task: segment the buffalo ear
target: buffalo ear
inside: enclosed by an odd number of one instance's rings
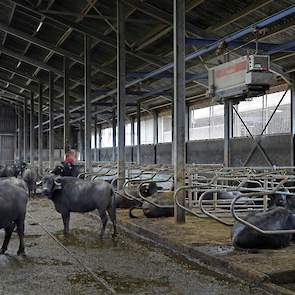
[[[54,185],[54,190],[61,190],[62,188],[62,184],[60,179],[58,178],[54,180],[54,183],[55,187]]]

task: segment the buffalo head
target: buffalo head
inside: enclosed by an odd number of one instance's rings
[[[62,185],[60,177],[57,177],[53,175],[48,175],[44,177],[42,183],[43,181],[42,191],[45,196],[50,197],[51,197],[53,192],[57,190],[61,190],[62,189]]]

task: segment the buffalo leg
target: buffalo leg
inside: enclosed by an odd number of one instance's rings
[[[16,226],[17,224],[17,232],[19,237],[20,245],[19,243],[19,248],[17,252],[17,255],[23,255],[25,254],[24,239],[24,219],[20,221],[17,221]]]
[[[67,235],[69,233],[69,229],[70,213],[68,212],[64,213],[63,212],[62,216],[64,227],[64,235]]]
[[[116,222],[116,214],[112,208],[109,208],[108,210],[108,214],[112,222],[113,226],[113,237],[116,237],[117,233]]]
[[[106,211],[100,212],[99,210],[100,219],[101,217],[102,226],[100,234],[100,238],[102,239],[104,235],[105,230],[108,219],[107,216]]]
[[[3,244],[0,251],[0,254],[4,254],[6,252],[9,242],[11,238],[11,236],[15,226],[14,224],[11,224],[9,227],[5,228],[5,236]]]

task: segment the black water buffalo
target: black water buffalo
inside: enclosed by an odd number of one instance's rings
[[[16,177],[17,175],[16,169],[15,169],[14,165],[6,165],[0,168],[0,177]]]
[[[4,177],[0,178],[1,183],[8,183],[12,185],[14,185],[26,191],[27,194],[29,194],[28,186],[27,186],[26,182],[22,179],[14,177]]]
[[[64,227],[64,232],[66,235],[69,231],[70,212],[77,212],[84,213],[97,209],[102,222],[102,228],[100,233],[100,237],[103,237],[108,218],[107,216],[107,212],[113,224],[113,236],[116,236],[116,209],[114,189],[108,182],[92,182],[72,177],[57,177],[53,175],[48,175],[43,178],[43,194],[53,201],[56,209],[62,216]]]
[[[234,247],[241,248],[280,248],[288,246],[292,238],[293,234],[278,234],[274,235],[268,234],[263,234],[237,221],[233,226],[231,234],[232,240]],[[263,230],[286,230],[295,229],[295,217],[288,209],[280,207],[276,207],[268,211],[257,213],[251,213],[247,216],[244,219],[248,222]]]
[[[17,252],[18,255],[24,255],[25,251],[23,237],[24,239],[24,224],[26,212],[26,208],[28,197],[27,191],[20,187],[14,184],[11,179],[8,179],[0,181],[0,228],[5,230],[5,236],[3,244],[0,251],[0,254],[4,254],[6,251],[13,231],[16,225],[20,242],[18,251]]]
[[[295,212],[295,195],[289,192],[289,190],[285,188],[283,191],[279,191],[275,193],[269,195],[269,199],[268,208],[281,207],[287,208],[290,211],[294,214]]]
[[[137,198],[138,198],[137,188],[134,190],[130,189],[130,194],[134,196],[135,199],[129,199],[123,196],[123,191],[122,194],[117,194],[116,199],[117,208],[127,209],[132,208],[136,208],[141,207],[141,202],[137,200],[136,199]],[[143,184],[140,188],[140,192],[143,197],[148,197],[153,195],[158,192],[157,191],[157,184],[154,182],[148,182],[150,183]]]
[[[146,201],[142,204],[142,209],[145,216],[145,217],[152,218],[166,217],[170,217],[174,216],[174,200],[175,199],[164,196],[160,196],[162,195],[160,193],[159,195],[150,197],[148,199],[156,204],[161,206],[162,207],[158,207]]]
[[[61,164],[56,165],[56,166],[51,172],[55,175],[64,176],[68,176],[77,177],[79,173],[78,167],[75,165],[70,163],[66,163],[62,162]]]
[[[21,176],[27,167],[27,163],[23,161],[17,161],[17,162],[13,164],[14,169],[15,173],[14,177],[15,175],[15,177],[20,176]]]
[[[129,218],[138,218],[132,214],[132,210],[141,208],[145,217],[152,218],[166,217],[170,217],[174,216],[174,200],[171,195],[172,192],[163,192],[157,190],[161,188],[159,188],[154,181],[141,186],[140,190],[142,195],[148,200],[142,203],[141,206],[135,206],[129,209]],[[161,206],[159,207],[155,205]]]
[[[22,179],[26,182],[28,188],[29,194],[30,197],[32,193],[36,193],[36,183],[37,177],[36,173],[33,169],[27,168],[23,171],[22,175]]]

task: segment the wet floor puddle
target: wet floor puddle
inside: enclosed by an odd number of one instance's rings
[[[117,239],[113,239],[109,236],[108,232],[103,239],[100,239],[99,235],[99,231],[95,232],[89,230],[79,229],[71,229],[69,234],[65,236],[62,230],[60,231],[55,232],[55,235],[61,243],[65,246],[81,247],[86,248],[84,247],[91,248],[116,248],[118,245],[119,241]]]
[[[220,245],[196,244],[191,244],[194,248],[200,251],[205,252],[212,255],[226,255],[231,253],[234,251],[234,247],[231,245]]]
[[[26,257],[20,256],[14,256],[12,255],[6,254],[0,256],[0,267],[3,268],[19,269],[25,267],[32,265],[56,266],[63,266],[72,265],[72,263],[65,261],[63,261],[49,257],[32,257],[24,256]]]
[[[121,277],[114,274],[111,274],[107,272],[96,272],[96,275],[105,279],[117,292],[124,293],[134,292],[147,287],[147,286],[151,286],[156,287],[165,288],[169,287],[169,282],[167,278],[149,279],[138,278],[130,276],[125,276],[127,275]],[[81,273],[79,274],[74,274],[67,277],[68,281],[72,284],[81,284],[83,285],[97,282],[90,274],[85,273]]]

